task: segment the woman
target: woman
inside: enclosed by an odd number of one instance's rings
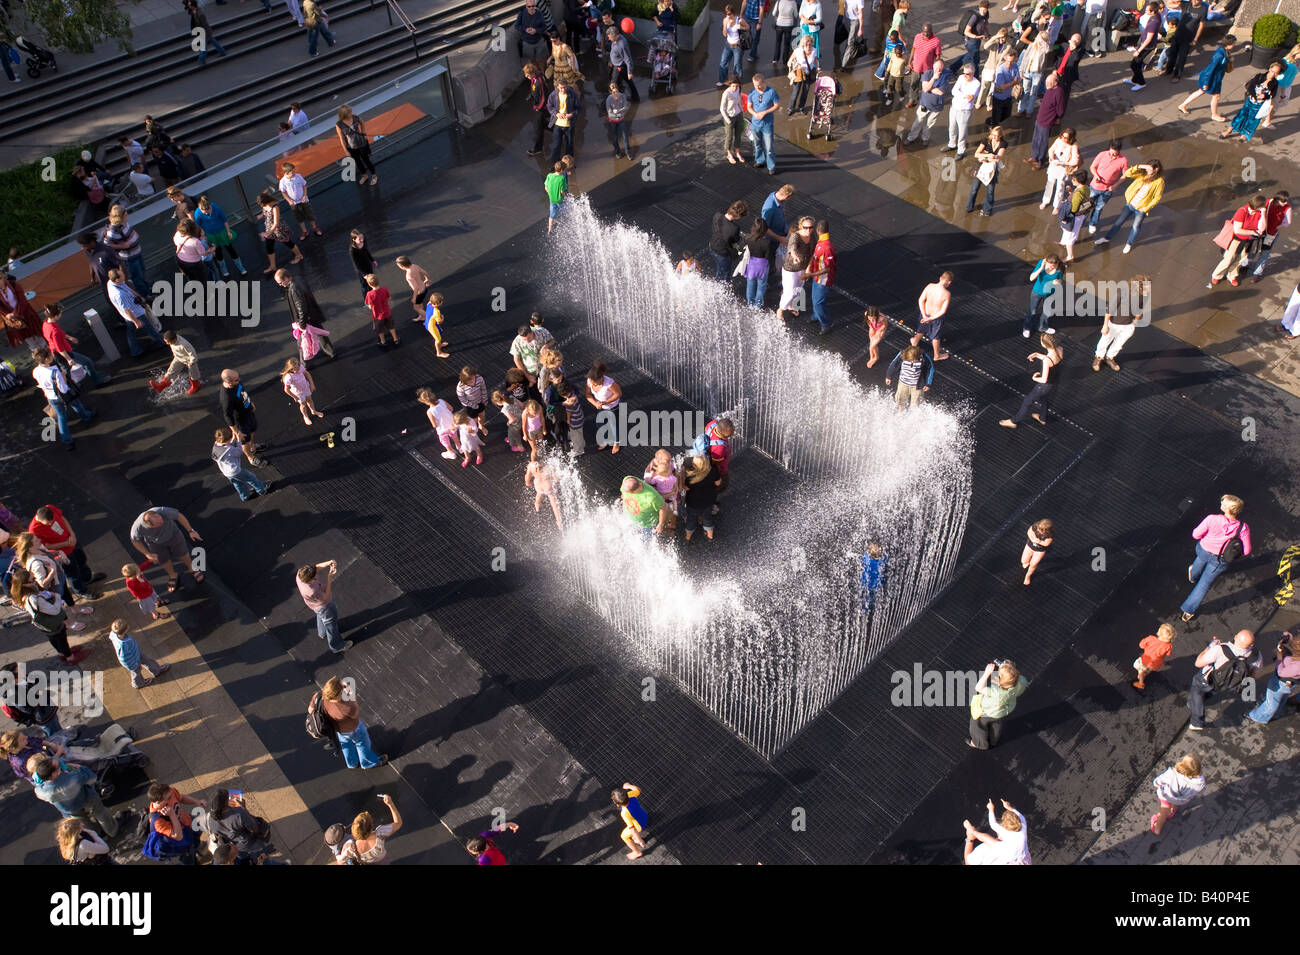
[[[40,317],[28,300],[24,290],[18,281],[6,273],[0,271],[0,315],[3,319],[6,335],[10,346],[16,348],[27,344],[29,349],[39,347],[43,342]]]
[[[88,647],[80,647],[74,652],[70,647],[67,637],[68,624],[66,606],[61,596],[57,593],[41,589],[34,582],[30,573],[21,567],[16,567],[12,572],[9,596],[14,604],[21,607],[27,612],[38,629],[45,633],[49,642],[64,664],[71,666],[83,661],[91,653]],[[74,630],[84,629],[85,624],[78,621],[71,625]]]
[[[192,219],[197,206],[191,198],[178,186],[171,186],[166,191],[166,196],[174,205],[173,216],[178,222],[188,219]]]
[[[573,49],[556,35],[551,37],[551,54],[547,61],[546,78],[553,78],[564,73],[572,73],[576,74],[580,72],[577,56]]]
[[[966,208],[967,213],[974,211],[975,202],[981,185],[985,186],[985,196],[980,212],[980,216],[990,216],[995,199],[995,189],[1006,152],[1006,145],[1001,126],[994,126],[989,131],[988,138],[978,146],[975,154],[976,168]]]
[[[1236,38],[1228,34],[1217,46],[1208,65],[1199,74],[1197,83],[1198,87],[1177,108],[1185,115],[1190,115],[1187,107],[1202,95],[1210,95],[1211,118],[1218,122],[1228,122],[1228,118],[1220,115],[1219,104],[1224,75],[1232,70],[1231,52],[1236,45]]]
[[[1002,803],[1004,808],[1000,824],[995,815],[994,803],[991,798],[988,802],[988,815],[989,823],[995,834],[990,834],[978,831],[968,819],[963,822],[966,834],[963,856],[965,865],[1031,865],[1032,861],[1027,845],[1027,825],[1024,816],[1003,798]]]
[[[363,302],[370,289],[365,277],[369,274],[378,274],[378,261],[369,249],[364,233],[358,229],[351,230],[348,251],[362,290]]]
[[[323,9],[313,0],[303,0],[301,7],[303,23],[307,29],[307,34],[309,55],[313,56],[317,55],[318,36],[324,39],[330,47],[335,46],[335,37],[328,28],[329,18]]]
[[[273,274],[277,268],[275,249],[277,241],[287,246],[294,256],[289,265],[300,263],[304,257],[292,239],[290,230],[283,220],[280,207],[280,194],[269,187],[259,194],[258,199],[265,228],[259,234],[263,241],[269,264],[263,274]]]
[[[1029,116],[1033,115],[1038,92],[1051,48],[1049,43],[1047,30],[1030,27],[1036,31],[1021,55],[1019,63],[1022,79],[1022,92],[1017,111],[1018,115]]]
[[[272,853],[276,850],[270,842],[270,825],[266,820],[254,815],[240,805],[232,805],[229,789],[218,789],[213,803],[202,824],[204,830],[213,836],[213,851],[221,844],[234,845],[237,859],[256,864],[264,856]]]
[[[19,564],[29,572],[40,589],[58,593],[70,604],[75,602],[74,592],[70,585],[64,566],[69,561],[66,557],[50,552],[32,532],[21,532],[13,538],[15,556]],[[86,607],[79,611],[84,614],[93,613],[93,608]],[[74,625],[73,630],[83,629]]]
[[[178,266],[187,279],[202,283],[208,279],[208,257],[212,254],[202,239],[202,232],[195,221],[187,218],[180,221],[174,234],[173,238]]]
[[[1158,4],[1154,2],[1149,2],[1140,21],[1140,40],[1130,64],[1132,75],[1131,91],[1135,92],[1144,89],[1146,84],[1143,73],[1143,67],[1146,60],[1156,47],[1156,40],[1163,23]]]
[[[733,74],[728,77],[727,85],[722,94],[719,109],[724,124],[724,152],[729,163],[736,164],[744,161],[739,148],[740,133],[742,132],[744,108],[740,91],[740,79],[738,75]]]
[[[769,277],[770,260],[775,244],[767,235],[768,230],[766,222],[760,217],[756,217],[744,241],[748,254],[743,273],[746,283],[746,301],[749,305],[762,309]]]
[[[788,238],[782,266],[782,292],[776,313],[778,320],[785,320],[787,308],[797,303],[806,277],[805,273],[810,262],[814,247],[813,220],[809,217],[803,217],[796,230],[792,232]]]
[[[1052,334],[1044,332],[1039,336],[1043,351],[1029,354],[1028,362],[1041,361],[1041,367],[1031,378],[1035,385],[1025,397],[1016,415],[1009,419],[1002,419],[999,423],[1002,427],[1015,429],[1034,405],[1041,404],[1041,413],[1035,411],[1031,416],[1040,424],[1045,425],[1051,396],[1060,379],[1059,368],[1064,357],[1063,351]]]
[[[1012,44],[1008,37],[1008,30],[1004,27],[983,42],[983,49],[989,54],[981,72],[981,87],[975,103],[974,109],[992,108],[992,95],[995,75],[1003,60],[1003,53],[1011,48]]]
[[[824,25],[821,4],[821,0],[802,0],[798,13],[800,25],[800,31],[802,35],[811,37],[816,51],[820,54],[819,36]]]
[[[772,9],[772,14],[775,37],[772,60],[773,67],[786,62],[793,51],[792,35],[798,24],[800,0],[775,0]]]
[[[586,399],[598,411],[612,411],[616,409],[622,398],[621,386],[612,377],[608,376],[606,366],[600,362],[595,362],[588,373],[586,385]],[[610,448],[612,454],[619,454],[620,446],[616,441]],[[606,444],[598,444],[598,450],[605,450]]]
[[[1058,209],[1059,218],[1062,230],[1059,242],[1065,249],[1064,263],[1074,262],[1073,250],[1083,225],[1095,202],[1092,198],[1086,171],[1077,171],[1069,177],[1070,189],[1067,198]]]
[[[679,18],[679,13],[674,0],[659,0],[656,13],[653,18],[657,28],[657,33],[671,36],[676,42],[677,32],[677,25]]]
[[[1274,673],[1269,677],[1263,699],[1246,716],[1255,723],[1268,723],[1279,711],[1300,685],[1300,657],[1293,633],[1285,630],[1276,648],[1274,659],[1276,665]]]
[[[1241,142],[1250,142],[1256,130],[1271,112],[1273,101],[1277,94],[1278,86],[1277,80],[1283,70],[1281,64],[1275,62],[1269,66],[1267,72],[1256,74],[1245,86],[1245,101],[1233,119],[1230,128],[1220,135],[1225,140],[1236,135]]]
[[[130,284],[138,293],[147,293],[151,286],[147,278],[140,236],[129,223],[127,212],[122,205],[114,205],[109,209],[108,224],[101,238],[103,243],[117,252],[129,274]]]
[[[393,821],[386,825],[376,826],[372,814],[365,810],[355,817],[351,827],[352,839],[346,843],[340,853],[345,865],[349,859],[354,864],[386,864],[388,860],[386,842],[402,827],[402,819],[391,797],[387,795],[380,795],[381,799],[389,809]]]
[[[1129,167],[1123,175],[1134,180],[1128,187],[1125,194],[1125,208],[1105,235],[1095,240],[1098,246],[1107,244],[1129,218],[1134,219],[1128,240],[1122,252],[1127,255],[1135,243],[1144,220],[1162,199],[1164,186],[1163,167],[1158,159],[1150,162]]]
[[[313,423],[312,416],[323,418],[324,414],[318,411],[314,404],[314,381],[309,371],[304,367],[301,359],[297,357],[289,357],[282,368],[281,379],[284,391],[297,404],[305,425],[310,427]]]
[[[344,105],[339,108],[335,130],[341,145],[353,160],[360,174],[358,180],[359,184],[378,184],[376,168],[371,157],[370,146],[363,122],[359,116],[355,116],[350,106]]]
[[[246,276],[247,272],[243,265],[233,244],[236,234],[229,224],[221,207],[213,203],[207,195],[201,195],[194,218],[212,247],[222,277],[227,278],[230,274],[226,264],[227,259],[232,263],[241,276]]]
[[[1080,157],[1074,128],[1065,128],[1049,149],[1048,158],[1047,180],[1039,208],[1043,210],[1052,209],[1053,215],[1068,193],[1070,177],[1077,171]]]
[[[109,854],[109,847],[103,838],[86,826],[81,818],[69,817],[61,820],[58,826],[56,838],[61,857],[70,864],[79,865],[113,865],[117,864]]]
[[[729,4],[725,6],[721,26],[723,41],[716,88],[726,87],[728,78],[733,73],[740,75],[743,69],[743,54],[741,36],[742,31],[748,31],[750,25],[735,10],[733,6]]]
[[[344,684],[337,676],[332,676],[321,689],[322,709],[333,723],[342,754],[349,769],[357,768],[368,769],[386,765],[389,759],[387,754],[378,755],[373,752],[367,727],[361,719],[359,705],[355,700],[344,701]]]
[[[971,703],[968,745],[975,749],[986,750],[996,746],[1001,734],[1002,722],[1015,708],[1018,698],[1027,687],[1028,682],[1019,672],[1015,664],[1008,659],[997,664],[989,663],[975,687]]]
[[[791,100],[787,115],[805,111],[808,94],[816,78],[819,67],[819,56],[812,36],[804,35],[787,63],[788,78],[792,88]]]
[[[693,455],[687,462],[683,499],[685,540],[689,542],[698,524],[703,527],[707,539],[714,539],[714,524],[713,515],[723,478],[709,455]]]

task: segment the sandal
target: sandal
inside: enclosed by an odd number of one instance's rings
[[[179,587],[179,578],[169,578],[168,581],[167,593],[174,593],[178,591]]]

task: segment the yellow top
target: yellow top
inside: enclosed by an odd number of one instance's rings
[[[1134,180],[1128,187],[1125,194],[1125,201],[1139,211],[1145,214],[1150,212],[1161,200],[1163,193],[1164,181],[1162,176],[1147,179],[1138,177],[1143,175],[1138,166],[1128,168],[1125,172],[1125,176]]]

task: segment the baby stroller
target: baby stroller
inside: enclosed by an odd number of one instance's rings
[[[50,51],[21,36],[15,39],[15,47],[27,57],[26,62],[27,72],[30,77],[38,79],[43,69],[52,69],[57,71],[57,63],[55,55]]]
[[[668,93],[673,93],[676,76],[677,44],[671,35],[666,33],[657,33],[649,39],[648,61],[651,75],[650,84],[651,94],[658,85],[663,85]]]
[[[824,132],[827,142],[832,141],[832,114],[836,97],[840,90],[839,82],[831,75],[819,72],[812,91],[812,109],[809,121],[808,136],[811,140],[819,132]]]
[[[95,739],[81,739],[67,744],[67,760],[86,766],[97,774],[97,788],[103,798],[108,798],[113,793],[120,775],[130,770],[144,768],[149,762],[149,757],[135,746],[131,734],[117,723],[113,723]]]

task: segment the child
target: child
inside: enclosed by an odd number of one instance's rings
[[[568,427],[567,434],[569,451],[576,456],[585,452],[585,440],[583,429],[585,414],[579,395],[567,381],[561,380],[556,383],[555,389],[567,418]]]
[[[887,322],[877,306],[869,306],[864,313],[864,325],[869,333],[869,358],[866,367],[871,368],[879,361],[879,345],[883,340],[887,327]]]
[[[453,419],[458,428],[460,446],[463,456],[462,467],[469,467],[471,450],[475,453],[475,465],[481,465],[483,461],[482,449],[483,444],[479,436],[479,430],[475,421],[470,416],[469,412],[463,409],[455,414]]]
[[[297,404],[305,424],[310,427],[313,423],[312,416],[323,418],[324,414],[316,409],[314,403],[314,381],[310,373],[303,366],[301,359],[294,357],[289,357],[282,368],[281,378],[284,391]]]
[[[676,264],[675,271],[678,276],[686,276],[698,274],[699,270],[698,264],[692,251],[687,250],[682,253],[680,261]]]
[[[440,442],[444,449],[441,456],[447,459],[454,459],[459,449],[457,437],[457,428],[454,418],[454,412],[450,404],[444,400],[437,398],[430,388],[422,388],[417,391],[417,400],[428,407],[426,414],[431,424],[435,429]]]
[[[530,460],[536,461],[543,440],[546,434],[546,425],[544,411],[541,405],[538,401],[530,399],[523,407],[522,420],[523,436],[530,450]]]
[[[1150,829],[1153,834],[1159,836],[1166,821],[1176,813],[1178,807],[1185,805],[1204,790],[1205,782],[1200,761],[1196,755],[1189,753],[1154,779],[1153,785],[1160,803],[1159,811],[1150,818]]]
[[[309,361],[322,352],[332,358],[334,354],[334,349],[329,337],[329,331],[311,324],[304,318],[300,317],[293,322],[292,333],[298,344],[300,356],[304,362]]]
[[[530,385],[527,373],[517,368],[511,368],[505,372],[503,390],[522,405],[535,397],[534,391]]]
[[[892,31],[887,42],[888,50],[885,57],[884,93],[883,106],[891,107],[895,98],[900,102],[904,101],[905,78],[910,71],[905,47],[897,31]]]
[[[673,464],[672,457],[666,449],[659,449],[644,471],[643,479],[659,492],[668,508],[669,513],[664,525],[663,531],[665,535],[672,535],[675,531],[677,521],[678,503],[682,488],[681,478]]]
[[[197,361],[197,355],[191,344],[173,330],[168,330],[162,333],[163,341],[171,348],[172,360],[163,377],[157,381],[149,381],[150,385],[156,393],[160,393],[170,386],[174,377],[185,371],[189,379],[189,385],[186,395],[194,395],[200,388],[200,377]]]
[[[377,333],[379,345],[385,347],[384,335],[389,335],[394,346],[399,344],[391,314],[389,289],[380,285],[377,275],[372,273],[364,276],[370,289],[366,296],[366,303],[371,311],[373,327]]]
[[[1162,669],[1172,650],[1172,644],[1177,633],[1171,624],[1165,623],[1158,628],[1156,635],[1149,635],[1140,642],[1141,655],[1135,660],[1133,665],[1139,678],[1132,685],[1140,690],[1145,689],[1145,678],[1148,673]]]
[[[586,386],[588,402],[599,411],[606,410],[613,411],[618,405],[622,396],[621,388],[614,379],[606,374],[607,368],[602,362],[595,362],[588,373]],[[616,440],[611,447],[611,454],[618,454],[620,447]],[[598,433],[598,448],[603,451],[606,446],[599,443]]]
[[[445,348],[445,344],[442,334],[443,316],[441,310],[441,306],[445,300],[443,294],[434,292],[430,295],[428,302],[424,308],[424,326],[434,340],[437,358],[449,358],[450,354]]]
[[[901,34],[896,30],[890,30],[885,42],[885,48],[882,60],[875,72],[876,79],[884,79],[892,57],[896,55],[900,48],[906,50],[901,38]],[[885,99],[885,105],[889,105],[889,100]]]
[[[873,539],[868,542],[866,552],[861,558],[862,569],[860,578],[861,590],[861,604],[860,613],[864,615],[872,610],[878,593],[883,589],[888,566],[888,556],[884,551],[882,546],[877,540]]]
[[[524,452],[523,442],[522,421],[524,405],[512,396],[498,390],[493,392],[491,401],[500,408],[507,421],[507,435],[506,442],[514,452]]]
[[[549,201],[548,224],[548,236],[552,231],[555,219],[560,213],[564,196],[567,190],[567,178],[564,174],[564,166],[562,162],[556,162],[551,173],[546,176],[544,186]]]
[[[570,193],[574,193],[574,187],[572,182],[576,169],[576,160],[573,155],[567,154],[562,156],[560,161],[563,168],[563,173],[565,177],[566,191]]]
[[[256,495],[265,495],[271,491],[273,482],[264,482],[254,473],[245,468],[242,453],[242,443],[235,437],[231,428],[224,426],[215,430],[211,457],[217,464],[222,474],[228,479],[239,495],[241,500],[246,502]]]
[[[1047,550],[1052,543],[1053,527],[1052,521],[1048,519],[1042,519],[1028,527],[1027,542],[1022,552],[1021,566],[1027,570],[1023,583],[1027,586],[1030,584],[1032,576]]]
[[[157,596],[149,581],[145,578],[139,565],[132,563],[128,563],[121,568],[127,590],[134,597],[141,612],[153,620],[157,620],[166,615],[166,611],[161,611],[157,608],[168,603],[166,599]]]
[[[427,322],[427,311],[425,307],[425,301],[430,298],[431,286],[431,280],[427,273],[420,267],[413,264],[409,257],[401,256],[396,259],[396,263],[403,271],[408,285],[412,291],[411,303],[414,309],[413,322]]]
[[[611,796],[613,803],[618,806],[620,815],[625,827],[621,834],[621,838],[631,851],[627,853],[627,859],[634,860],[641,857],[646,846],[645,840],[648,815],[639,802],[640,791],[638,787],[630,783],[625,783],[621,789],[613,790]]]
[[[555,340],[553,335],[544,325],[544,319],[541,313],[537,311],[533,311],[530,316],[529,320],[529,324],[533,331],[534,335],[534,343],[540,349],[554,343]]]
[[[459,403],[477,420],[480,435],[487,438],[488,432],[485,426],[485,418],[488,396],[485,382],[474,366],[464,366],[460,372],[456,392]]]
[[[604,102],[609,136],[614,151],[613,158],[617,159],[621,157],[631,159],[627,117],[629,102],[619,89],[619,84],[612,81],[609,85],[609,94]]]
[[[530,461],[527,467],[525,478],[525,487],[535,487],[535,511],[539,513],[543,499],[549,499],[557,527],[562,530],[563,526],[562,520],[555,491],[555,476],[546,462],[534,459]]]
[[[152,658],[144,654],[135,639],[129,635],[129,624],[125,619],[117,618],[111,625],[110,638],[119,661],[132,675],[132,686],[138,689],[151,684],[170,669],[170,664],[159,664]],[[141,678],[141,666],[147,668],[154,675],[147,679]]]
[[[518,831],[519,827],[516,822],[507,822],[502,825],[481,833],[476,837],[470,838],[465,845],[466,850],[475,857],[477,865],[508,865],[507,860],[503,852],[498,848],[494,837],[506,832],[513,833]]]

